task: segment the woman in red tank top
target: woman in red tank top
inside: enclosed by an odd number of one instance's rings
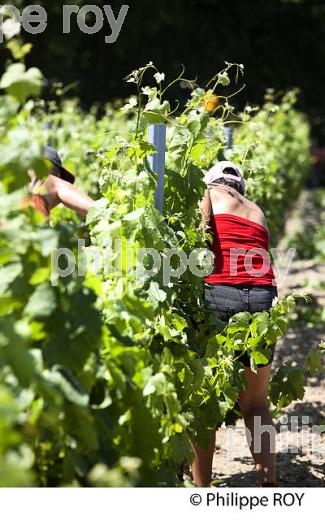
[[[260,208],[244,197],[245,185],[240,169],[233,163],[223,161],[215,165],[205,178],[208,189],[202,202],[203,227],[212,233],[213,241],[211,248],[215,257],[214,272],[205,278],[205,298],[208,308],[214,311],[219,319],[226,322],[235,314],[242,311],[257,312],[269,310],[277,294],[276,283],[269,256],[269,235],[264,215]],[[245,368],[246,390],[241,392],[239,403],[246,426],[250,432],[252,441],[250,447],[257,471],[260,486],[275,487],[276,477],[276,465],[274,449],[275,432],[268,404],[268,386],[274,351],[273,347],[272,357],[267,365],[259,365],[256,373],[251,370],[249,356],[245,354],[240,358]],[[199,486],[205,487],[209,485],[211,480],[212,462],[215,443],[215,430],[211,435],[211,442],[208,450],[204,450],[192,442],[195,457],[192,468],[195,483]],[[254,452],[255,426],[256,418],[264,431],[260,441],[261,448],[260,453]]]

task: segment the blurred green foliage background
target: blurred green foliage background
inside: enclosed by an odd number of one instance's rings
[[[67,3],[82,6],[88,4],[99,5],[110,4],[117,16],[122,3],[128,4],[130,8],[118,39],[115,44],[105,44],[105,36],[111,33],[107,20],[99,33],[92,35],[84,35],[77,26],[76,17],[72,15],[71,34],[62,35],[62,7],[65,2],[60,1],[52,2],[24,0],[11,0],[10,4],[20,7],[32,4],[39,4],[46,8],[48,15],[48,28],[42,35],[26,35],[26,40],[34,44],[34,49],[27,61],[29,66],[37,64],[49,80],[48,89],[57,81],[62,81],[65,85],[77,82],[69,94],[78,95],[86,106],[128,96],[132,89],[121,80],[128,72],[151,60],[172,78],[179,72],[182,62],[186,68],[188,77],[194,79],[198,73],[198,85],[204,86],[213,73],[221,68],[225,60],[244,64],[247,88],[236,98],[238,108],[247,101],[261,103],[265,89],[271,86],[277,90],[286,90],[293,87],[300,87],[301,91],[299,108],[309,115],[313,128],[314,143],[321,144],[325,142],[325,126],[324,122],[325,102],[323,87],[325,80],[325,2],[321,0],[236,0],[229,2],[222,0],[164,0],[160,2],[149,0],[71,1]],[[189,93],[177,86],[171,92],[171,98],[188,98]],[[0,73],[9,55],[6,46],[0,45]]]

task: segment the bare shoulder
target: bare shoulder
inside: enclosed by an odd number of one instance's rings
[[[60,179],[57,177],[53,175],[49,175],[46,179],[44,183],[44,186],[50,191],[54,191],[57,189]]]
[[[264,215],[264,214],[261,208],[254,202],[246,198],[245,199],[245,203],[249,206],[251,210],[256,212],[256,214]]]
[[[211,189],[209,191],[212,203],[213,202],[218,202],[222,201],[230,203],[236,203],[236,204],[240,202],[244,199],[236,190],[228,186],[219,186]]]
[[[255,203],[247,199],[245,199],[246,204],[248,207],[252,217],[253,217],[253,220],[257,220],[256,221],[261,223],[266,229],[268,229],[265,215],[262,209]]]
[[[66,181],[65,180],[53,175],[49,175],[45,182],[45,187],[51,192],[57,192],[68,187],[70,187],[70,184]]]
[[[220,198],[224,195],[219,189],[215,188],[209,188],[211,189],[207,190],[207,194],[208,192],[212,200],[218,199]]]

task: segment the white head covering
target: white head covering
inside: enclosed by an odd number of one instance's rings
[[[218,185],[217,181],[222,178],[226,179],[233,180],[239,183],[245,192],[245,182],[241,171],[239,167],[233,163],[229,161],[220,161],[213,166],[205,176],[203,180],[208,187],[212,187]],[[226,173],[223,171],[228,168],[233,169],[237,174],[232,174]]]

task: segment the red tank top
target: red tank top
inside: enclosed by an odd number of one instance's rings
[[[269,235],[267,230],[261,225],[242,217],[230,214],[216,214],[211,219],[211,225],[213,237],[213,243],[211,248],[215,256],[215,268],[213,273],[204,279],[205,282],[211,284],[227,284],[236,285],[240,284],[253,285],[261,285],[276,286],[275,276],[270,262],[269,249]]]
[[[50,216],[50,208],[48,202],[42,195],[37,194],[33,194],[28,197],[23,198],[22,202],[23,206],[24,207],[28,207],[26,206],[31,205],[45,217],[45,219],[49,220]]]

